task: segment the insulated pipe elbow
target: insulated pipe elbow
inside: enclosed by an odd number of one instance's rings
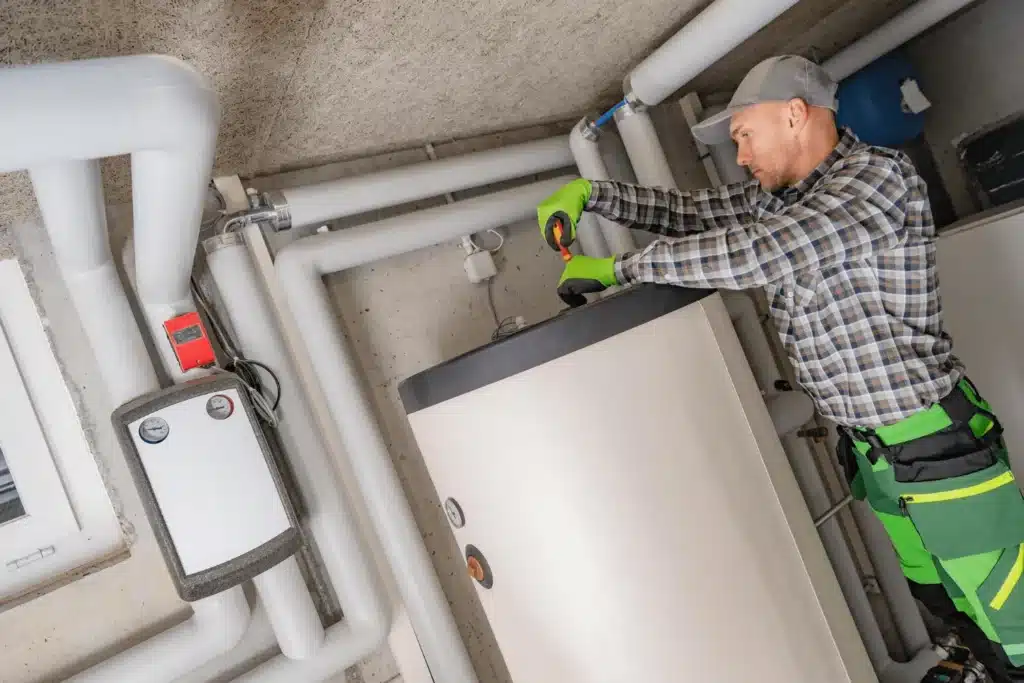
[[[0,90],[8,101],[18,105],[0,108],[0,172],[13,171],[70,159],[86,160],[146,150],[176,150],[212,147],[218,117],[216,93],[203,76],[180,59],[155,54],[87,60],[57,64],[40,64],[0,70]]]

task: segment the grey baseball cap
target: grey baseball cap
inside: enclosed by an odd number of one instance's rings
[[[836,93],[838,86],[827,72],[820,66],[803,57],[792,55],[784,55],[766,59],[750,70],[740,84],[726,109],[701,122],[692,128],[693,134],[701,143],[715,145],[730,140],[730,122],[733,114],[749,106],[765,102],[788,101],[795,98],[801,98],[809,105],[837,111]]]

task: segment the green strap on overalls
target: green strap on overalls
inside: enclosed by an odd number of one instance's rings
[[[991,640],[1001,643],[1010,661],[1017,666],[1024,666],[1024,500],[1011,472],[1000,431],[989,406],[966,380],[957,387],[978,410],[967,422],[980,450],[953,456],[972,463],[981,462],[985,465],[964,475],[930,481],[899,481],[890,458],[902,466],[900,445],[930,437],[944,437],[955,424],[942,405],[935,405],[900,422],[874,430],[871,440],[880,450],[874,454],[864,432],[853,432],[853,450],[859,471],[852,485],[854,496],[868,501],[888,533],[907,579],[922,584],[943,584],[957,608],[972,618]]]

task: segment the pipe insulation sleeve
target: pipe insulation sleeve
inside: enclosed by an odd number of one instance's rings
[[[961,9],[973,3],[976,0],[919,0],[894,18],[838,53],[823,64],[824,68],[837,82],[841,81]]]
[[[417,200],[572,166],[573,159],[564,135],[435,161],[428,161],[360,176],[281,190],[290,209],[292,226],[300,227]]]
[[[315,655],[324,644],[325,634],[320,618],[294,555],[253,578],[253,582],[267,615],[283,656],[292,659],[307,659]]]
[[[447,683],[475,683],[477,679],[396,472],[362,382],[360,370],[321,280],[324,275],[460,237],[468,232],[511,224],[532,217],[537,203],[572,178],[560,177],[343,231],[306,237],[282,249],[275,265],[287,302],[295,318],[303,321],[300,331],[303,345],[317,371],[320,388],[340,434],[372,524],[387,557],[403,601],[432,672]]]
[[[892,661],[851,552],[844,537],[837,518],[833,517],[819,528],[822,541],[865,647],[870,661],[876,673],[882,672]],[[831,505],[827,490],[815,463],[813,453],[803,440],[794,436],[787,436],[781,440],[813,519],[827,512]]]
[[[390,606],[378,578],[376,568],[360,532],[356,513],[336,472],[299,380],[282,334],[274,318],[260,277],[245,245],[236,240],[232,244],[207,251],[207,261],[241,352],[272,367],[281,383],[279,434],[304,500],[308,525],[324,564],[327,576],[344,612],[343,620],[327,629],[324,644],[313,656],[300,660],[279,656],[261,665],[240,679],[244,681],[269,681],[320,680],[343,671],[383,646],[390,626]]]
[[[14,105],[0,109],[0,172],[28,169],[60,269],[92,350],[99,359],[114,359],[98,365],[115,406],[160,387],[110,253],[97,158],[132,153],[134,232],[143,247],[138,254],[139,288],[145,303],[174,304],[187,294],[202,206],[213,158],[219,112],[215,92],[199,73],[178,59],[160,56],[131,56],[0,69],[0,88]],[[174,680],[236,646],[246,630],[252,614],[242,589],[237,587],[191,604],[193,615],[187,620],[68,679],[75,682],[144,680],[156,683]]]
[[[882,524],[866,503],[855,501],[851,507],[854,519],[875,568],[880,587],[890,606],[899,636],[907,653],[915,653],[931,647],[932,643],[919,608],[903,573],[900,561]]]
[[[59,267],[89,344],[97,359],[116,358],[119,362],[99,362],[97,366],[115,407],[160,387],[146,346],[121,282],[110,251],[99,162],[95,160],[58,162],[32,167],[30,174],[38,205]]]
[[[795,4],[798,0],[761,0],[755,3],[748,0],[716,0],[635,68],[627,78],[626,92],[631,92],[643,103],[650,106],[659,104]]]
[[[635,249],[635,242],[629,229],[601,216],[594,215],[592,225],[599,229],[599,233],[590,238],[581,235],[585,254],[598,257],[629,252]],[[611,179],[600,151],[598,140],[587,138],[584,132],[587,128],[588,121],[584,119],[575,126],[569,135],[569,145],[576,164],[582,177],[594,181],[606,181]],[[587,223],[583,223],[580,227],[590,229]]]
[[[668,189],[678,188],[650,116],[646,110],[627,107],[618,111],[615,116],[618,131],[625,147],[639,184],[643,185]]]

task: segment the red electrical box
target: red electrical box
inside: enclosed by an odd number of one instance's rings
[[[164,328],[179,365],[183,372],[199,367],[208,367],[215,364],[216,359],[213,347],[200,318],[198,312],[190,312],[168,320],[164,322]]]

